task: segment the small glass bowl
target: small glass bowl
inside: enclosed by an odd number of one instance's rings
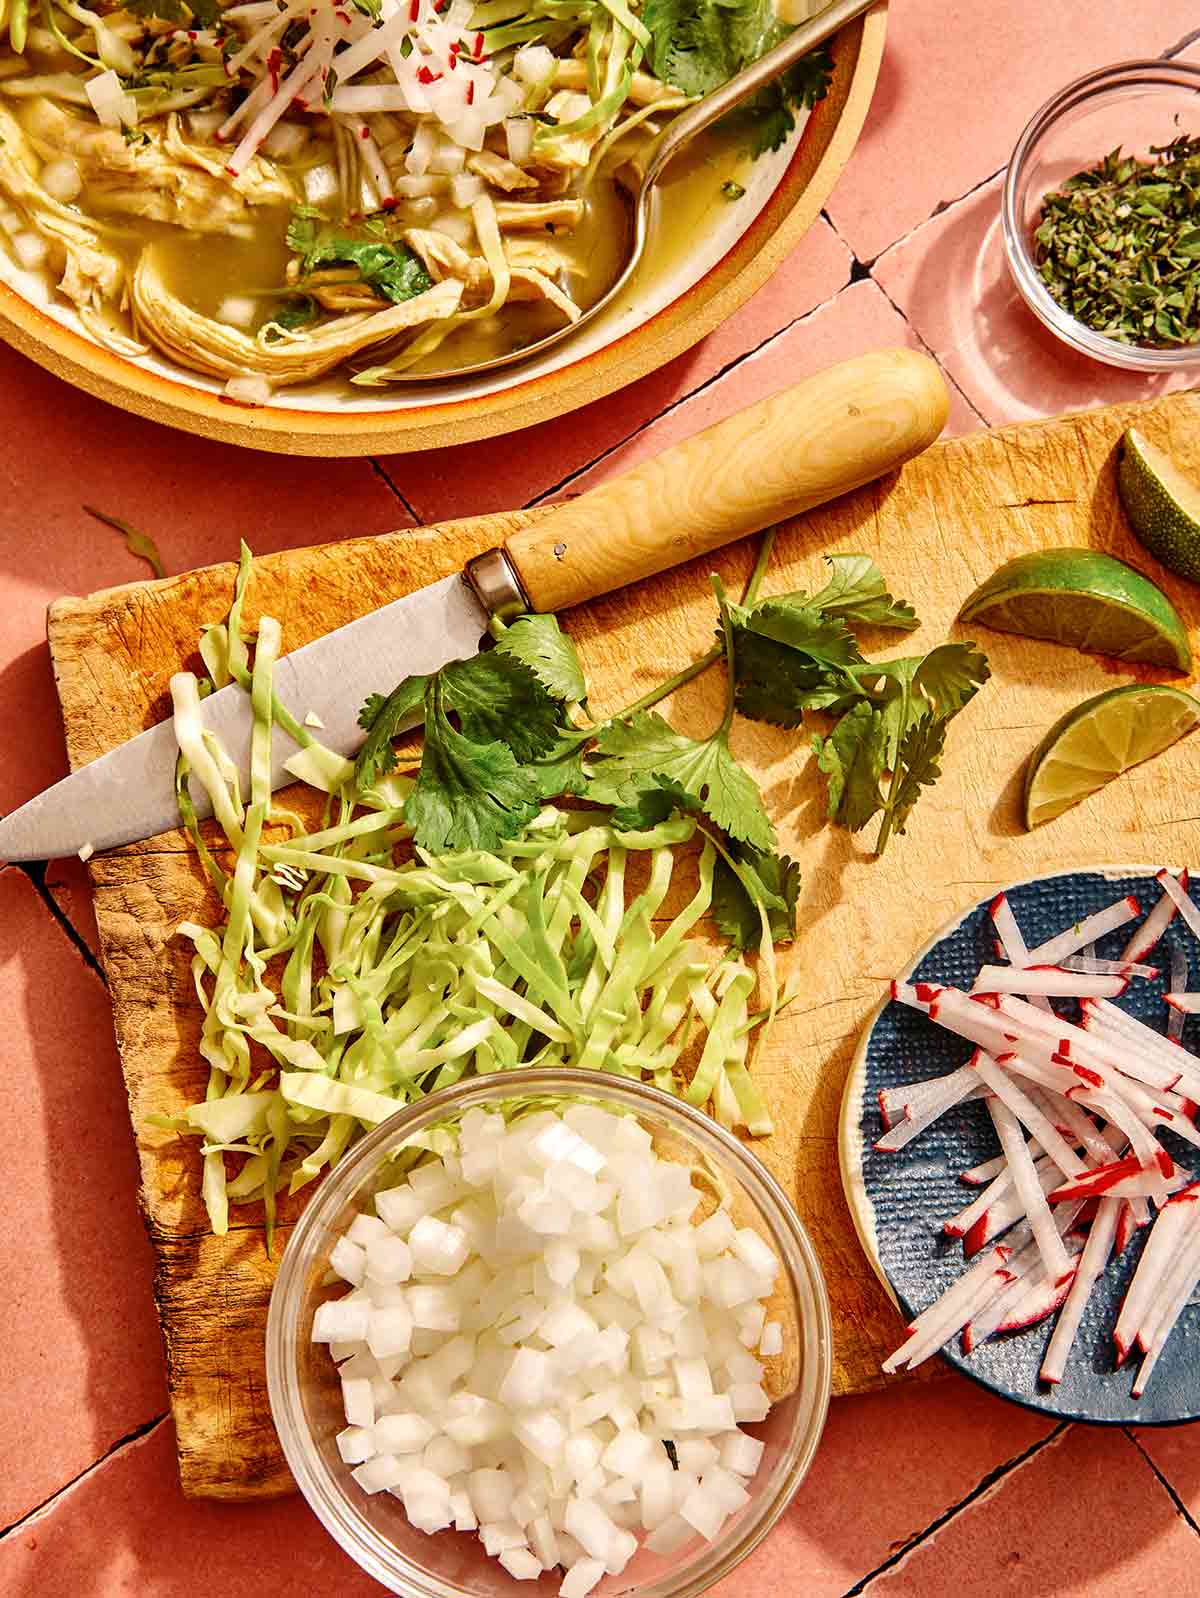
[[[750,1500],[712,1544],[695,1541],[668,1558],[642,1549],[619,1576],[607,1578],[595,1589],[596,1598],[637,1592],[638,1598],[693,1598],[728,1573],[754,1549],[784,1512],[810,1466],[825,1423],[831,1384],[832,1333],[827,1291],[813,1246],[785,1194],[758,1160],[710,1118],[668,1095],[636,1081],[576,1070],[530,1070],[462,1082],[414,1103],[377,1128],[329,1176],[304,1211],[284,1251],[270,1306],[267,1330],[267,1380],[272,1414],[289,1465],[309,1505],[342,1548],[383,1586],[408,1598],[514,1598],[556,1592],[561,1576],[546,1573],[538,1583],[518,1582],[484,1552],[476,1536],[447,1530],[428,1537],[409,1526],[399,1499],[386,1492],[368,1496],[360,1491],[336,1451],[335,1436],[345,1426],[340,1387],[328,1347],[310,1342],[316,1306],[346,1289],[328,1275],[329,1254],[336,1240],[377,1191],[401,1179],[389,1162],[416,1134],[459,1117],[472,1107],[493,1108],[566,1096],[636,1116],[662,1153],[707,1169],[730,1193],[735,1220],[757,1216],[778,1253],[783,1274],[771,1312],[785,1327],[784,1365],[795,1370],[795,1388],[774,1404],[765,1422],[744,1428],[767,1444],[761,1466],[749,1486]]]
[[[1043,324],[1074,350],[1117,367],[1162,373],[1200,365],[1200,345],[1160,349],[1128,345],[1091,330],[1070,316],[1048,293],[1033,257],[1035,229],[1039,224],[1044,196],[1077,172],[1092,167],[1115,148],[1144,160],[1153,146],[1166,144],[1181,134],[1200,136],[1200,67],[1183,62],[1141,59],[1096,70],[1071,83],[1042,107],[1024,129],[1008,165],[1002,203],[1003,234],[1009,267],[1023,299]]]

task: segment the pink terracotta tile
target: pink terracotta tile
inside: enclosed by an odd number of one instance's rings
[[[713,1590],[721,1598],[753,1593],[754,1598],[823,1598],[841,1594],[959,1501],[993,1470],[1015,1457],[1052,1430],[1049,1421],[996,1399],[955,1374],[940,1383],[835,1401],[813,1468],[781,1522],[746,1565]]]
[[[698,345],[640,381],[581,410],[525,430],[517,435],[435,452],[385,459],[386,469],[425,522],[527,504],[782,329],[836,293],[848,281],[851,255],[823,218],[818,221],[771,279],[738,313]]]
[[[570,493],[576,494],[607,480],[732,413],[805,378],[825,366],[874,349],[899,346],[920,347],[919,339],[876,284],[864,279],[845,288],[835,298],[795,324],[698,393],[676,405],[650,428],[640,431],[570,483]],[[978,419],[953,390],[948,433],[975,431]]]
[[[72,388],[0,345],[0,427],[5,443],[0,466],[0,577],[5,591],[0,613],[0,726],[23,729],[14,757],[0,765],[0,811],[8,810],[66,772],[65,755],[44,635],[47,602],[63,593],[80,593],[149,576],[146,566],[129,555],[121,538],[83,512],[89,503],[153,535],[171,572],[235,556],[243,535],[257,552],[319,542],[355,533],[383,531],[411,520],[368,461],[309,460],[273,456],[215,444],[128,415]]]
[[[989,425],[1002,425],[1129,399],[1145,398],[1194,385],[1195,372],[1164,377],[1112,368],[1074,353],[1044,328],[1023,302],[1007,270],[999,221],[1001,179],[996,179],[934,218],[881,256],[873,268],[874,276]]]
[[[143,1439],[129,1445],[71,1489],[58,1502],[0,1541],[0,1590],[9,1598],[183,1598],[205,1595],[269,1593],[272,1598],[375,1598],[384,1590],[357,1569],[329,1537],[298,1496],[268,1504],[228,1505],[185,1500],[179,1490],[172,1426],[166,1420]]]
[[[0,869],[0,1011],[5,1023],[4,1071],[0,1073],[0,1122],[5,1128],[4,1241],[0,1251],[0,1369],[0,1425],[5,1463],[0,1479],[0,1525],[9,1524],[53,1493],[122,1437],[166,1409],[162,1358],[151,1290],[152,1258],[135,1203],[137,1175],[125,1094],[115,1052],[108,997],[20,870]]]
[[[869,1583],[870,1598],[1042,1598],[1117,1598],[1158,1598],[1165,1593],[1192,1589],[1200,1545],[1133,1444],[1118,1429],[1073,1427],[953,1519],[898,1566]]]
[[[1189,0],[1158,0],[1152,5],[1016,4],[999,10],[990,0],[968,0],[949,9],[943,0],[903,0],[889,9],[886,51],[864,133],[826,209],[834,224],[860,259],[868,262],[946,204],[1003,168],[1024,125],[1044,101],[1078,75],[1105,64],[1141,56],[1157,56],[1196,27],[1196,12]]]
[[[1160,1428],[1135,1428],[1134,1434],[1138,1443],[1171,1486],[1194,1519],[1200,1524],[1200,1429],[1194,1425]]]

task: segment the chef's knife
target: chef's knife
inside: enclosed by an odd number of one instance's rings
[[[313,712],[323,725],[321,741],[343,755],[352,754],[364,737],[356,715],[368,693],[386,691],[407,674],[427,673],[477,652],[491,614],[563,610],[711,551],[761,528],[805,511],[893,470],[928,446],[940,433],[949,407],[946,387],[933,361],[909,351],[892,349],[847,361],[734,415],[600,487],[554,508],[499,548],[474,558],[465,570],[392,602],[280,659],[275,679],[279,698],[300,719]],[[0,820],[0,861],[46,859],[151,837],[179,824],[173,779],[177,746],[168,720],[94,761]],[[247,773],[251,721],[247,695],[233,684],[203,702],[204,720]],[[297,749],[280,731],[275,738],[273,787],[293,780],[283,764]],[[195,792],[197,812],[208,813],[202,792]]]

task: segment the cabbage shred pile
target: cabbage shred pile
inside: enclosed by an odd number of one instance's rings
[[[570,809],[544,802],[518,832],[487,849],[434,850],[415,844],[405,813],[413,779],[392,769],[357,781],[350,763],[321,746],[274,697],[272,678],[281,638],[277,621],[261,617],[252,667],[240,624],[250,558],[244,557],[228,624],[208,629],[202,647],[208,680],[181,673],[171,682],[180,752],[177,782],[181,813],[225,916],[216,929],[185,921],[178,931],[193,944],[192,976],[205,1015],[199,1049],[210,1069],[206,1099],[158,1125],[203,1138],[203,1196],[215,1233],[227,1231],[229,1202],[262,1202],[270,1240],[279,1192],[294,1193],[335,1164],[354,1139],[414,1099],[468,1077],[534,1065],[595,1068],[643,1080],[711,1108],[723,1124],[765,1136],[772,1124],[746,1067],[751,1034],[776,1011],[772,932],[776,906],[701,816],[675,813],[642,828],[615,825],[613,808]],[[715,960],[693,931],[713,910],[717,870],[737,873],[760,928],[766,1008],[750,1013],[757,976],[735,951]],[[204,694],[232,679],[252,697],[254,716],[250,793],[242,796],[236,768],[199,717]],[[326,794],[324,822],[315,832],[271,800],[271,743],[276,722],[302,747],[288,769]],[[205,789],[236,859],[226,874],[201,834],[189,796],[189,777]],[[676,881],[680,845],[701,844],[691,897],[671,920],[662,911]]]

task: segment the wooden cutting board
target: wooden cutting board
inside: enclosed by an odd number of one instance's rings
[[[836,1153],[840,1090],[862,1024],[893,972],[955,912],[1002,884],[1055,866],[1186,859],[1200,805],[1200,737],[1190,739],[1036,834],[1024,834],[1017,814],[1022,764],[1049,724],[1073,703],[1136,674],[1111,662],[1004,635],[979,633],[995,676],[952,728],[941,783],[919,804],[909,832],[876,861],[866,842],[822,824],[822,787],[803,738],[749,722],[735,726],[735,750],[757,773],[784,846],[803,866],[799,937],[781,963],[802,992],[755,1063],[778,1129],[755,1149],[794,1198],[825,1268],[834,1312],[836,1394],[882,1387],[878,1360],[895,1343],[899,1321],[862,1254],[842,1194]],[[140,1159],[142,1207],[159,1262],[156,1282],[185,1491],[246,1500],[291,1488],[268,1414],[262,1340],[273,1270],[254,1211],[236,1211],[228,1237],[210,1237],[200,1199],[197,1147],[148,1126],[149,1114],[174,1114],[204,1092],[196,1045],[201,1020],[185,945],[172,934],[181,919],[213,921],[215,910],[181,832],[92,859],[96,914]],[[1029,548],[1087,543],[1135,561],[1164,585],[1197,635],[1200,591],[1162,571],[1130,538],[1114,494],[1112,446],[1132,419],[1200,479],[1200,399],[1186,395],[942,442],[894,476],[808,515],[781,534],[766,591],[819,585],[822,552],[866,550],[877,558],[895,592],[912,600],[924,625],[913,639],[865,638],[866,651],[910,653],[963,634],[953,618],[964,597],[1002,561]],[[234,574],[227,565],[54,604],[48,626],[72,767],[86,764],[168,713],[168,676],[195,657],[200,623],[224,617]],[[537,514],[512,512],[268,556],[257,564],[249,613],[279,616],[288,649],[451,571]],[[715,620],[706,571],[714,563],[735,592],[753,558],[750,541],[567,614],[602,713],[627,703],[708,648]],[[723,684],[710,672],[666,708],[684,731],[704,731],[717,716]]]

